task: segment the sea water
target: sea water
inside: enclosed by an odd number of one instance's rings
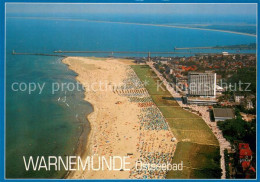
[[[24,165],[23,156],[62,156],[71,155],[75,153],[78,143],[78,139],[84,128],[89,132],[89,125],[85,116],[93,111],[91,104],[84,100],[84,92],[76,90],[72,91],[59,90],[53,94],[51,90],[51,83],[76,83],[76,74],[61,62],[61,57],[36,56],[28,55],[12,55],[13,49],[17,52],[44,53],[51,53],[58,50],[85,51],[173,51],[175,47],[197,47],[233,45],[255,43],[257,38],[249,36],[219,32],[200,30],[171,28],[167,27],[145,26],[141,25],[77,21],[71,20],[75,16],[71,15],[63,16],[64,20],[42,19],[33,19],[19,18],[10,15],[7,19],[6,24],[6,143],[6,178],[60,178],[64,176],[67,171],[57,171],[53,170],[49,171],[26,171]],[[76,18],[92,18],[109,17],[104,20],[123,21],[149,23],[161,23],[170,24],[174,22],[181,23],[180,19],[162,16],[151,17],[119,15],[108,16],[86,15],[86,17],[82,16]],[[12,86],[14,82],[21,83],[37,83],[46,85],[42,93],[36,92],[29,93],[25,91],[13,91]],[[108,54],[91,54],[87,55],[83,54],[82,56],[111,56]],[[188,18],[188,23],[198,23],[198,19],[192,21],[192,18]],[[145,55],[125,55],[128,56],[147,56]],[[248,32],[252,32],[252,28],[248,27]],[[209,51],[220,51],[218,50],[206,50]],[[183,17],[182,21],[187,20]]]

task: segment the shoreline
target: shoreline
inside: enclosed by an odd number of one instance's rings
[[[91,20],[86,20],[84,21],[92,22],[109,23],[126,24],[131,24],[145,26],[149,26],[166,27],[172,28],[189,29],[201,30],[210,31],[221,32],[235,34],[249,36],[256,37],[256,35],[254,34],[240,32],[225,30],[214,29],[204,28],[195,27],[181,26],[170,25],[158,24],[141,23],[122,22],[107,21]]]
[[[93,22],[102,23],[108,23],[125,24],[129,24],[145,26],[150,26],[165,27],[172,28],[189,29],[202,30],[206,31],[210,31],[221,32],[235,34],[249,36],[254,37],[258,36],[256,34],[252,34],[248,33],[240,32],[226,30],[216,29],[204,28],[194,27],[182,26],[159,24],[140,23],[130,22],[125,22],[107,21],[97,20],[79,19],[70,19],[58,18],[54,18],[48,17],[50,18],[34,17],[7,17],[10,18],[14,18],[29,19],[33,19],[50,20],[56,20],[79,21]]]
[[[85,116],[89,125],[89,132],[88,129],[86,126],[87,123],[84,123],[84,128],[82,128],[81,134],[79,136],[78,141],[76,147],[76,149],[74,153],[75,156],[81,156],[83,158],[85,153],[87,154],[89,151],[84,152],[80,151],[83,149],[84,145],[88,145],[89,142],[88,142],[91,137],[91,133],[92,129],[91,123],[89,122],[89,118],[94,112],[94,108],[92,104],[90,103],[89,103],[92,107],[93,111]],[[79,82],[80,81],[76,78],[79,76],[77,72],[76,72],[71,68],[69,64],[66,64],[63,60],[67,58],[67,57],[64,58],[60,60],[63,64],[64,64],[72,71],[78,75],[75,76],[75,80]],[[62,179],[68,179],[68,177],[74,172],[72,171],[68,171],[63,175]],[[85,98],[85,94],[84,92],[84,96]],[[83,100],[85,100],[84,97]]]
[[[84,100],[88,102],[92,105],[93,111],[89,114],[86,116],[90,126],[90,129],[87,138],[86,143],[83,144],[82,142],[82,148],[77,148],[76,153],[77,154],[81,154],[79,155],[83,158],[87,156],[89,156],[93,154],[91,150],[91,147],[96,144],[93,142],[95,134],[97,134],[97,130],[98,130],[97,126],[94,121],[97,117],[98,108],[96,106],[95,102],[92,102],[88,99],[86,99],[86,91],[84,94]],[[79,79],[80,74],[75,69],[75,68],[73,69],[71,65],[68,62],[64,61],[73,57],[67,57],[62,60],[63,63],[67,65],[70,70],[74,71],[74,72],[78,75],[74,78],[83,85],[82,80]],[[66,175],[65,174],[65,179],[81,179],[79,176],[78,171],[68,171]],[[85,179],[94,179],[92,178],[82,178]],[[96,179],[102,179],[100,178],[93,178]],[[93,59],[91,58],[89,59],[93,61]],[[79,150],[82,150],[80,153]],[[85,144],[85,148],[83,145]]]
[[[80,170],[66,173],[65,179],[142,179],[146,176],[144,172],[141,174],[136,173],[135,162],[139,160],[144,160],[145,156],[158,157],[164,157],[163,160],[171,162],[173,155],[175,151],[177,142],[171,141],[173,135],[169,128],[163,129],[159,125],[159,129],[145,129],[142,125],[140,117],[145,117],[144,114],[150,114],[139,103],[130,101],[133,96],[129,96],[130,91],[134,96],[143,92],[141,99],[150,95],[140,84],[136,91],[132,90],[122,90],[118,86],[116,90],[103,92],[97,91],[85,91],[85,100],[92,105],[93,111],[87,117],[90,124],[90,131],[87,138],[87,143],[81,149],[77,149],[77,151],[81,150],[81,156],[97,155],[106,157],[111,156],[129,156],[130,167],[130,171],[117,171],[101,170],[103,171]],[[113,82],[126,82],[133,85],[131,79],[139,79],[130,66],[132,62],[128,60],[110,58],[94,60],[86,57],[68,57],[62,60],[68,67],[79,75],[75,79],[84,85],[88,82],[101,81],[108,77],[108,81]],[[159,177],[163,179],[166,177],[166,172],[158,172],[154,174],[150,174],[149,178],[152,179]],[[161,114],[156,105],[148,106],[159,114]],[[168,126],[166,122],[163,126]],[[151,156],[151,152],[155,153]]]

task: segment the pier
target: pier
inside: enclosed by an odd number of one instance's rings
[[[58,50],[60,51],[54,51],[54,53],[102,53],[113,54],[111,55],[116,54],[144,54],[146,55],[151,54],[149,55],[154,54],[159,54],[163,55],[170,54],[190,54],[192,53],[184,52],[151,52],[147,51],[149,52],[141,51],[64,51]]]
[[[12,55],[31,55],[46,56],[52,56],[65,57],[69,57],[65,55],[56,54],[52,54],[38,53],[27,53],[25,52],[21,53],[15,52],[13,49]]]
[[[90,53],[99,54],[108,54],[112,55],[117,54],[142,54],[147,55],[147,57],[148,59],[152,57],[151,55],[194,55],[198,56],[213,55],[222,54],[222,52],[216,53],[210,53],[204,52],[206,53],[200,52],[193,52],[189,51],[185,52],[156,52],[134,51],[67,51],[57,50],[59,51],[54,51],[54,53],[71,53],[88,54],[92,54]],[[250,54],[254,55],[256,53],[242,53],[238,52],[236,53],[229,53],[229,55],[234,55],[239,54],[241,55],[246,54]],[[192,49],[190,48],[175,48],[176,50],[179,49]],[[206,47],[204,47],[196,47],[202,49]],[[209,46],[208,49],[210,49]]]
[[[115,54],[139,54],[148,55],[144,57],[147,57],[149,61],[152,56],[150,55],[186,55],[205,56],[221,54],[223,53],[212,53],[194,52],[189,51],[185,52],[154,52],[136,51],[63,51],[59,50],[57,51],[53,51],[53,54],[42,53],[38,53],[20,52],[15,52],[13,49],[12,55],[27,55],[46,56],[67,57],[71,56],[69,55],[65,55],[60,53],[76,54],[74,53],[81,54],[109,54],[113,56]],[[239,53],[229,53],[229,55],[234,55],[239,54],[241,55],[246,54],[250,54],[254,55],[256,53],[243,53],[237,52]],[[192,49],[190,48],[175,48],[176,50],[179,49]],[[196,47],[199,48],[208,48],[206,47]],[[210,49],[209,46],[208,49]]]

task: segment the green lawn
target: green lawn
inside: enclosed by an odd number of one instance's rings
[[[132,67],[142,82],[146,82],[148,84],[144,86],[147,88],[147,89],[150,95],[170,95],[170,94],[163,85],[164,84],[159,84],[161,83],[159,79],[156,75],[149,67],[150,66],[144,65],[133,65]]]
[[[155,103],[156,101],[157,105],[158,106],[179,106],[176,100],[170,95],[151,95],[151,96]]]
[[[169,107],[158,106],[161,111],[166,119],[169,118],[185,118],[189,119],[192,118],[196,118],[196,119],[200,118],[200,117],[192,113],[185,110],[180,107],[171,107],[167,106]],[[155,102],[156,104],[156,101]]]
[[[184,166],[187,166],[181,171],[172,171],[168,172],[167,177],[168,179],[175,178],[180,178],[178,179],[186,178],[190,179],[211,178],[220,178],[221,174],[220,163],[220,159],[218,142],[217,140],[205,122],[198,116],[182,109],[165,88],[164,86],[160,85],[162,87],[157,87],[158,79],[153,71],[146,65],[133,65],[132,67],[142,82],[148,82],[148,85],[145,86],[152,98],[154,102],[158,107],[166,119],[173,133],[179,142],[176,151],[174,155],[173,162],[176,163],[183,161]]]
[[[219,146],[204,145],[188,142],[180,142],[177,144],[177,148],[175,154],[174,153],[173,163],[180,163],[182,160],[184,165],[184,170],[182,171],[169,171],[167,175],[168,178],[217,178],[221,175],[221,171],[219,167],[219,162],[220,158],[219,151]]]
[[[188,141],[197,143],[202,144],[214,145],[218,145],[218,142],[214,135],[212,133],[210,129],[205,123],[202,119],[198,118],[188,119],[184,118],[186,119],[167,119],[169,125],[178,141]]]

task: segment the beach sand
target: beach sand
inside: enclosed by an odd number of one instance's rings
[[[85,100],[92,104],[94,111],[88,117],[91,127],[86,146],[80,151],[82,159],[88,156],[96,155],[109,157],[110,156],[127,156],[127,153],[133,153],[127,161],[131,164],[126,166],[132,170],[128,171],[109,171],[108,169],[95,171],[91,170],[79,170],[71,172],[67,177],[69,179],[118,179],[141,178],[164,178],[164,174],[160,175],[154,174],[143,176],[145,174],[136,174],[134,169],[136,162],[146,155],[150,155],[150,152],[160,154],[166,152],[168,156],[167,161],[171,162],[176,146],[176,142],[172,142],[173,135],[169,128],[158,130],[145,129],[140,122],[140,116],[145,112],[141,106],[136,102],[130,102],[129,97],[129,90],[125,89],[121,90],[121,86],[129,77],[129,72],[132,78],[137,79],[133,71],[129,65],[134,64],[131,61],[122,59],[105,58],[67,57],[62,62],[66,64],[79,75],[75,78],[85,87]],[[149,98],[149,95],[145,88],[141,88],[138,90],[132,90],[136,96]],[[157,109],[154,104],[151,109]]]

